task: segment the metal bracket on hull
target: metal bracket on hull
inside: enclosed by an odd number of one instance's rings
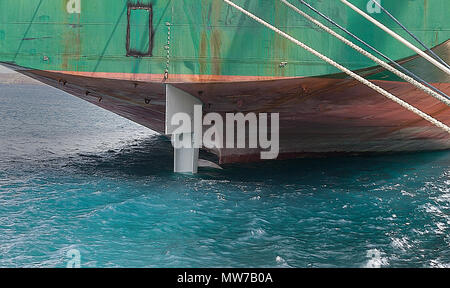
[[[183,141],[183,139],[191,139],[191,147],[195,147],[194,143],[194,105],[202,105],[202,102],[198,99],[187,93],[167,83],[166,88],[166,126],[165,124],[166,135],[172,135],[175,141]],[[174,147],[174,173],[197,173],[198,169],[199,152],[199,148],[178,148]],[[184,113],[190,116],[191,124],[191,131],[185,131],[181,134],[176,134],[178,126],[172,124],[172,118],[178,113]]]

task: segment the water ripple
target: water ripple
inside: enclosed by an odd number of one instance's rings
[[[0,96],[7,104],[0,106],[3,118],[0,127],[0,267],[65,267],[68,260],[65,253],[72,249],[80,250],[83,267],[383,267],[450,267],[450,152],[423,153],[369,157],[310,159],[240,165],[226,165],[224,171],[202,170],[196,176],[172,174],[172,150],[168,139],[153,134],[141,127],[66,95],[46,90],[40,92],[24,86],[20,94],[35,105],[25,105],[12,96],[18,87],[1,87]],[[53,111],[48,104],[58,102],[58,109]],[[14,129],[20,123],[22,130]]]

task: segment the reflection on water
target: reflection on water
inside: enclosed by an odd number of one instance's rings
[[[80,251],[82,267],[208,267],[212,266],[301,267],[438,267],[450,265],[450,152],[321,159],[309,159],[227,166],[222,170],[202,169],[198,175],[178,175],[171,172],[173,162],[170,143],[165,137],[154,135],[148,130],[53,89],[29,86],[2,86],[0,90],[0,228],[0,267],[31,266],[66,267],[68,251]]]

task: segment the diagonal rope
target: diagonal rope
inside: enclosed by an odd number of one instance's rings
[[[259,18],[250,12],[239,6],[233,2],[229,0],[223,0],[224,2],[238,10],[249,17],[297,45],[298,46],[306,50],[319,58],[350,76],[381,94],[387,98],[400,105],[406,109],[412,112],[426,120],[450,134],[450,127],[439,121],[390,93],[348,69],[324,55],[284,32],[272,25]]]
[[[423,47],[437,60],[442,64],[448,68],[450,69],[450,65],[449,65],[441,58],[435,53],[424,43],[415,35],[408,29],[394,16],[377,1],[379,0],[374,0],[373,2],[385,13],[395,22],[407,33]]]
[[[297,0],[301,3],[327,21],[334,26],[338,28],[354,39],[359,42],[372,51],[383,58],[391,64],[399,69],[416,80],[420,82],[445,98],[450,99],[450,97],[446,94],[418,76],[393,60],[360,38],[352,33],[318,10],[303,0]]]
[[[343,3],[375,25],[412,50],[424,58],[429,62],[444,72],[448,75],[450,75],[450,69],[445,66],[432,57],[427,54],[393,31],[360,9],[348,1],[346,0],[339,0]]]
[[[310,21],[325,31],[338,39],[347,45],[361,54],[367,57],[379,65],[423,91],[449,106],[450,106],[450,100],[442,96],[410,77],[391,66],[387,63],[379,59],[373,55],[332,30],[320,22],[310,16],[289,2],[285,0],[279,0],[290,8]]]

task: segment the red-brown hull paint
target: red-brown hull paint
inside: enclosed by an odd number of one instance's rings
[[[215,112],[223,114],[233,112],[280,113],[280,158],[288,158],[335,154],[444,150],[450,149],[450,135],[371,89],[360,83],[341,74],[324,77],[268,78],[242,76],[202,75],[171,75],[166,81],[163,74],[132,74],[118,73],[46,71],[19,69],[21,73],[58,88],[160,133],[165,132],[165,84],[170,83],[198,98],[204,103],[204,113]],[[390,80],[379,80],[391,77],[381,67],[373,67],[356,72],[361,75],[378,80],[371,81],[449,126],[450,124],[450,107],[419,90],[409,83]],[[438,79],[433,85],[445,93],[450,95],[450,77],[441,73],[418,57],[414,56],[398,61],[425,79]],[[221,163],[260,161],[260,151],[256,149],[221,149],[215,151]],[[450,40],[433,49],[447,60],[450,54]]]
[[[205,105],[205,112],[217,112],[223,114],[229,112],[257,112],[280,113],[280,158],[288,158],[340,153],[361,153],[440,150],[450,149],[450,135],[367,87],[351,79],[309,78],[296,78],[280,80],[218,83],[178,83],[172,84],[201,99]],[[145,82],[85,77],[45,71],[30,71],[24,73],[52,86],[56,87],[158,132],[164,134],[165,120],[165,84],[161,82]],[[450,125],[450,107],[438,101],[407,83],[377,80],[373,82],[446,124]],[[215,152],[222,163],[259,161],[260,150],[255,149],[222,149]],[[450,94],[450,83],[435,83],[436,87]]]
[[[278,77],[256,76],[243,76],[221,75],[203,75],[181,74],[173,74],[167,79],[164,78],[165,74],[152,74],[118,73],[96,72],[63,71],[59,71],[47,70],[46,72],[56,73],[68,75],[86,77],[106,79],[124,80],[128,81],[147,82],[153,82],[170,84],[179,83],[212,83],[235,82],[249,82],[254,81],[277,80],[293,79],[299,77]]]

